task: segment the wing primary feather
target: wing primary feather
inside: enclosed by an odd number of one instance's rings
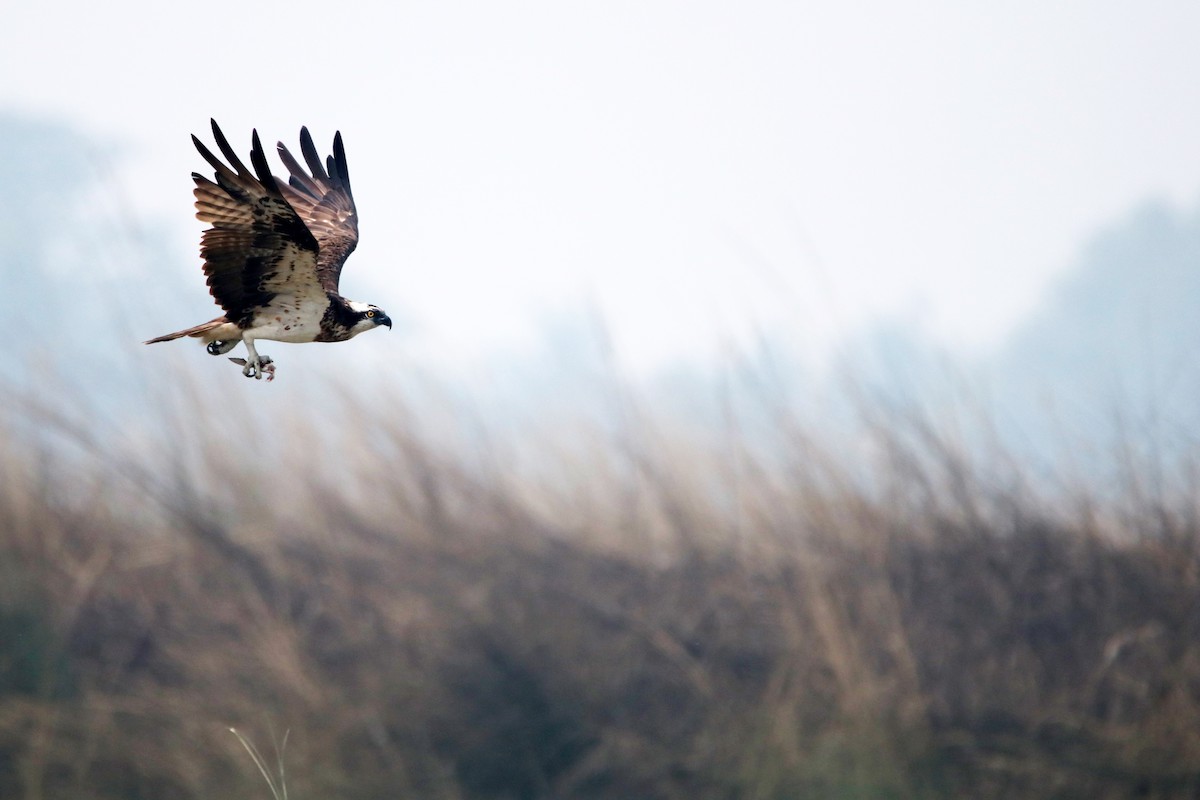
[[[224,178],[228,181],[232,181],[236,180],[237,176],[229,167],[213,154],[199,138],[193,134],[192,139],[195,146],[204,159],[212,166],[219,176]],[[193,173],[193,177],[202,177],[197,173]]]
[[[277,146],[277,152],[290,174],[289,183],[292,187],[305,192],[315,200],[319,200],[322,193],[319,186],[303,169],[283,143],[279,142]]]
[[[250,175],[249,171],[241,161],[222,132],[214,119],[210,119],[215,140],[219,148],[228,161],[231,166],[236,170],[239,175]],[[257,137],[256,130],[253,135]]]
[[[342,185],[350,193],[350,181],[348,171],[348,166],[341,133],[338,130],[335,134],[333,144],[333,155],[337,168],[337,172]]]
[[[257,131],[253,130],[252,135],[251,163],[254,167],[259,180],[271,194],[278,195],[279,189],[275,179],[271,172]]]
[[[316,149],[312,138],[306,126],[301,128],[301,134],[300,134],[302,154],[314,177],[319,182],[328,181],[328,175],[325,171],[320,157]]]

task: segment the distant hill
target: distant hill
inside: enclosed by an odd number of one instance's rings
[[[82,140],[66,127],[0,113],[0,139],[4,144],[4,156],[0,161],[0,280],[5,288],[0,294],[0,317],[24,324],[42,314],[41,304],[54,297],[48,291],[53,280],[52,262],[62,256],[79,225],[77,205],[93,179],[93,172],[83,156]]]
[[[1116,442],[1178,454],[1192,447],[1200,431],[1200,332],[1196,330],[1200,314],[1200,209],[1182,212],[1158,203],[1146,205],[1093,238],[1083,249],[1076,265],[1025,322],[1017,327],[1004,346],[982,364],[982,377],[989,387],[1004,432],[1025,447],[1042,454],[1075,440],[1099,444]]]
[[[115,418],[139,413],[131,398],[143,397],[147,383],[171,377],[161,369],[162,359],[149,359],[140,341],[169,328],[181,297],[195,297],[204,308],[203,284],[184,281],[195,254],[182,250],[163,219],[139,217],[122,201],[136,190],[125,179],[121,143],[100,140],[59,121],[0,111],[0,251],[0,320],[4,320],[5,340],[0,349],[0,391],[16,391],[36,398],[48,392],[70,396],[76,410],[103,411]],[[177,198],[182,211],[190,205],[186,194]]]
[[[5,320],[6,342],[0,350],[0,377],[19,387],[60,378],[87,383],[94,397],[97,382],[107,384],[128,376],[127,359],[115,355],[129,337],[128,320],[129,293],[122,288],[120,277],[141,276],[147,262],[161,258],[165,239],[146,233],[144,226],[121,218],[108,190],[101,166],[114,159],[112,151],[61,123],[0,112],[0,142],[4,142],[4,156],[0,160],[0,286],[0,319]]]

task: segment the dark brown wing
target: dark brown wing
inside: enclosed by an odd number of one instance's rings
[[[288,185],[280,186],[283,195],[300,216],[319,244],[318,277],[326,290],[337,292],[341,270],[346,260],[358,243],[358,221],[351,190],[345,153],[340,132],[335,133],[332,156],[328,156],[323,166],[308,129],[302,126],[300,135],[301,153],[310,171],[305,171],[281,141],[277,145],[278,153],[291,175]]]
[[[215,156],[196,136],[192,137],[198,151],[215,170],[214,181],[194,172],[197,218],[213,225],[202,234],[201,249],[209,290],[230,320],[245,328],[250,325],[257,311],[272,304],[277,295],[286,294],[298,301],[324,301],[324,292],[317,274],[320,245],[281,192],[279,183],[271,174],[256,130],[252,135],[251,161],[257,176],[240,161],[215,121],[212,121],[213,136],[228,165]]]

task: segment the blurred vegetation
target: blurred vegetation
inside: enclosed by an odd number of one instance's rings
[[[99,440],[63,399],[11,400],[0,414],[0,797],[20,800],[263,797],[268,789],[228,727],[244,731],[264,749],[290,729],[286,763],[291,798],[551,798],[1168,798],[1200,795],[1200,537],[1195,492],[1160,475],[1108,493],[1044,491],[1016,467],[962,445],[948,420],[872,409],[847,445],[823,444],[803,426],[779,418],[768,458],[731,431],[707,439],[672,434],[629,400],[620,428],[504,444],[478,436],[452,445],[385,389],[370,407],[334,397],[319,415],[268,416],[231,404],[220,387],[180,386],[137,408],[122,437]]]
[[[1192,798],[1200,796],[1200,463],[1194,457],[1199,370],[1187,347],[1200,247],[1200,215],[1149,208],[1098,239],[1060,290],[999,356],[992,403],[969,396],[905,328],[880,330],[881,364],[854,347],[846,361],[881,391],[812,402],[837,380],[809,382],[788,355],[736,365],[745,375],[681,375],[656,387],[655,403],[640,402],[594,334],[565,323],[548,333],[546,362],[495,368],[487,405],[411,381],[402,390],[379,383],[415,365],[343,363],[370,350],[305,348],[274,386],[253,385],[194,349],[179,358],[200,380],[167,370],[137,342],[176,325],[181,298],[196,302],[195,273],[149,222],[132,220],[106,156],[61,126],[0,116],[10,157],[0,161],[0,315],[18,335],[0,361],[0,800],[267,798],[269,787],[228,727],[245,732],[270,759],[285,730],[289,796],[297,798],[476,800],[678,798]],[[25,326],[46,296],[71,312],[72,325]],[[319,364],[339,371],[337,384],[313,387]],[[1124,438],[1109,452],[1095,445],[1114,424]],[[1045,385],[1056,401],[1039,427]]]

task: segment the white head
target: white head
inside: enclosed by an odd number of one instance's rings
[[[390,318],[384,311],[375,305],[353,301],[346,301],[349,308],[358,314],[358,319],[350,329],[351,336],[373,329],[379,326],[384,325],[391,329],[392,325]]]

